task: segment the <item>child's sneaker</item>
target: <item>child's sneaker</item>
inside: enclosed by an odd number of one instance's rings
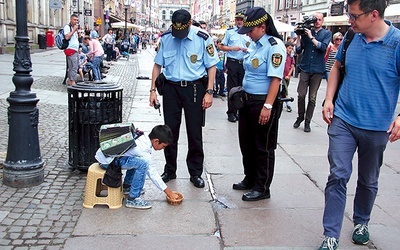
[[[292,112],[292,110],[291,106],[287,105],[287,112]]]
[[[126,207],[130,208],[141,209],[150,209],[152,207],[150,203],[144,200],[143,198],[139,197],[138,198],[132,199],[130,198],[126,199]]]
[[[354,244],[363,245],[367,244],[369,241],[369,237],[368,226],[363,224],[356,224],[354,227],[352,237],[352,241]]]
[[[335,237],[330,237],[326,236],[323,241],[321,245],[318,249],[319,250],[336,250],[338,247],[338,239],[334,238]]]

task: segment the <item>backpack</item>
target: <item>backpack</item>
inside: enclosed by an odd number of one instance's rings
[[[63,50],[67,48],[69,44],[69,40],[66,40],[64,34],[64,28],[63,28],[59,30],[55,37],[55,41],[56,45],[59,49]],[[71,29],[71,26],[70,27]]]
[[[99,136],[100,148],[104,155],[108,157],[117,157],[122,155],[128,150],[132,147],[136,147],[135,140],[141,136],[143,132],[135,128],[135,126],[131,123],[118,123],[114,124],[105,124],[100,127]]]

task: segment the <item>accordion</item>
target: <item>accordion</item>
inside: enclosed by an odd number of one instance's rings
[[[123,155],[126,151],[132,147],[136,146],[135,140],[144,133],[136,129],[132,123],[117,123],[115,124],[108,124],[100,126],[99,136],[100,148],[105,156],[114,157]]]

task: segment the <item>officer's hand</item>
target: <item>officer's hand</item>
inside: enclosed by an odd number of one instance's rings
[[[259,124],[261,125],[265,125],[269,120],[271,115],[271,111],[270,109],[262,108],[259,118]]]
[[[400,116],[397,116],[396,118],[391,124],[387,132],[387,133],[391,134],[389,136],[389,140],[390,142],[394,142],[400,139]]]
[[[203,110],[204,110],[212,106],[213,99],[213,95],[211,95],[207,93],[206,93],[203,98],[202,105]]]
[[[152,108],[153,107],[155,102],[159,102],[157,100],[157,95],[155,91],[151,91],[150,94],[149,100],[149,104]]]

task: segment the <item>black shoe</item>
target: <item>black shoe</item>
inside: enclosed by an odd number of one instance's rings
[[[291,106],[287,105],[287,112],[292,112],[292,110]]]
[[[245,201],[256,201],[264,199],[269,199],[270,197],[270,193],[265,193],[253,190],[246,193],[242,196],[242,200]]]
[[[236,183],[234,183],[232,188],[235,190],[247,190],[252,188],[253,187],[243,181]]]
[[[233,114],[228,114],[228,121],[231,122],[236,122],[237,120],[236,116]]]
[[[311,132],[310,124],[305,123],[304,128],[304,132],[308,132],[307,133]]]
[[[195,187],[199,188],[203,188],[205,186],[204,181],[200,176],[192,176],[191,175],[190,180],[193,184]]]
[[[227,95],[224,93],[219,93],[221,94],[217,94],[222,97],[226,97]]]
[[[176,179],[176,174],[172,174],[164,173],[161,175],[162,180],[166,183],[173,179]]]
[[[304,119],[300,118],[297,118],[297,119],[293,125],[294,128],[298,128],[300,126],[301,122],[303,122]]]

